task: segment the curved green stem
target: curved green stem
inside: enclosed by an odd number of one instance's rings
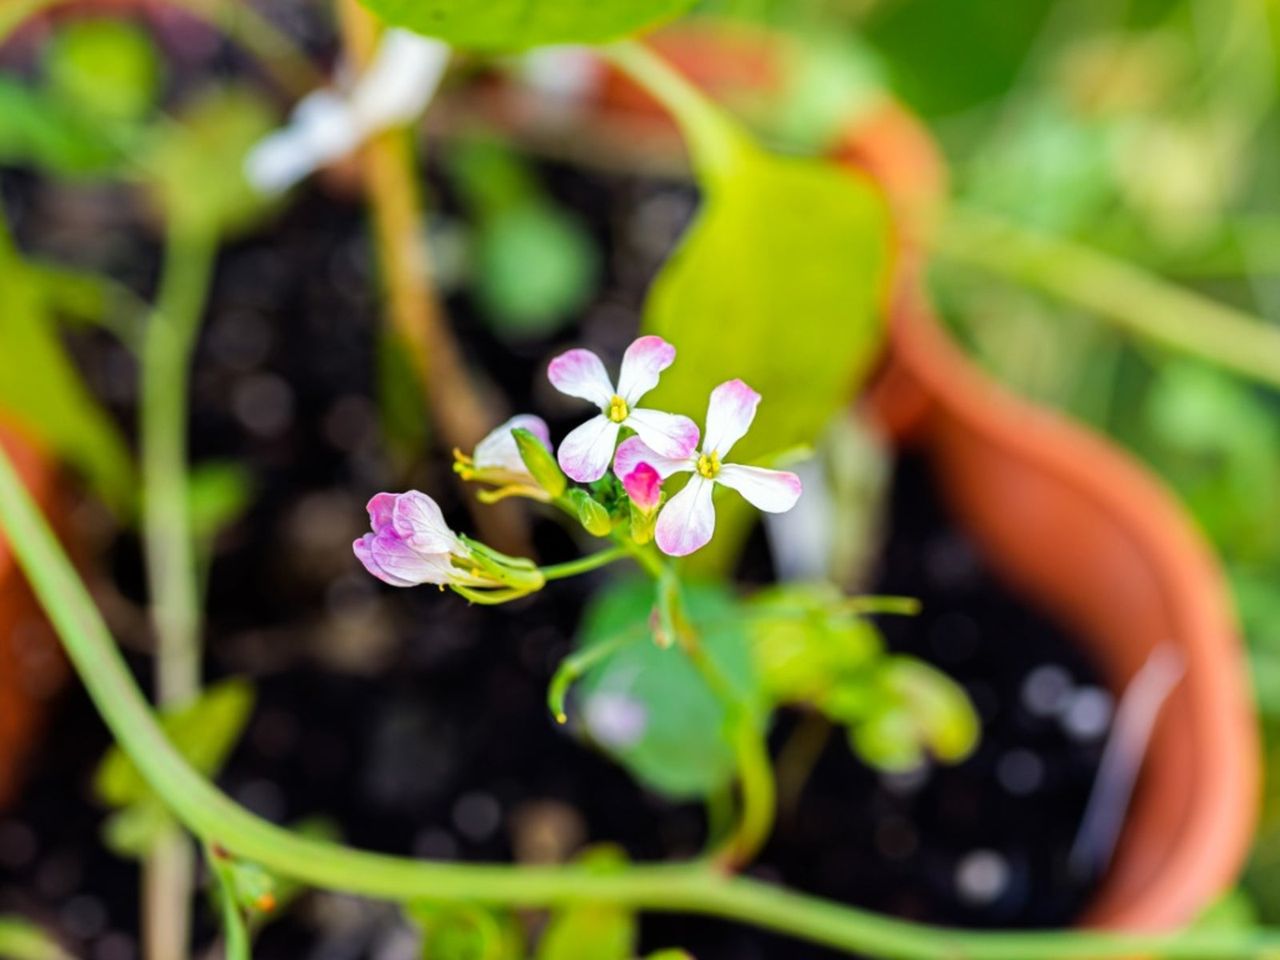
[[[631,554],[626,548],[620,545],[616,547],[585,556],[575,560],[563,563],[545,566],[539,568],[545,580],[549,581],[570,578],[608,565]]]
[[[1075,304],[1108,319],[1128,331],[1168,348],[1214,363],[1237,374],[1280,389],[1280,327],[1171,283],[1145,270],[1066,239],[1036,232],[987,214],[958,208],[950,213],[936,240],[936,252],[953,261],[979,268],[1034,287]]]
[[[361,851],[302,836],[268,822],[241,808],[194,771],[167,740],[128,671],[93,601],[18,477],[9,458],[0,451],[0,526],[86,687],[113,734],[154,789],[193,833],[269,870],[319,887],[400,902],[416,899],[545,907],[576,903],[604,903],[644,910],[706,914],[735,920],[847,951],[906,960],[1115,960],[1136,955],[1194,960],[1259,960],[1280,950],[1280,936],[1273,932],[1197,930],[1159,935],[1079,931],[980,933],[925,926],[887,918],[746,878],[724,876],[702,864],[639,865],[606,876],[582,867],[522,867],[436,863]]]

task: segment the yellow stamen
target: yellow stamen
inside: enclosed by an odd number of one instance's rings
[[[606,414],[611,421],[615,423],[621,423],[629,416],[629,409],[625,399],[615,394],[611,399]]]
[[[713,451],[709,454],[701,454],[698,459],[697,466],[697,472],[703,477],[707,479],[714,479],[720,471],[721,467],[721,460],[718,452]]]

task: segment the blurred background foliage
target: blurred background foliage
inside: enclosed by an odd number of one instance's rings
[[[807,35],[822,34],[827,51],[838,22],[843,74],[881,82],[928,122],[951,168],[953,210],[977,211],[1112,255],[1276,324],[1280,306],[1280,143],[1276,106],[1280,4],[1259,0],[1019,0],[708,0],[705,7]],[[1255,686],[1267,731],[1269,780],[1262,828],[1245,889],[1260,916],[1280,921],[1280,634],[1280,394],[1195,356],[1177,354],[1055,297],[948,252],[945,227],[930,279],[945,316],[977,361],[1011,388],[1096,427],[1134,451],[1177,491],[1224,562],[1251,650]]]

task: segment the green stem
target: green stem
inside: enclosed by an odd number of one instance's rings
[[[200,685],[200,577],[189,513],[188,453],[187,449],[189,376],[192,356],[211,280],[217,244],[208,237],[170,234],[156,307],[144,329],[140,362],[140,441],[144,497],[142,521],[151,612],[156,638],[156,692],[158,704],[168,707],[185,705],[198,696]],[[144,917],[148,956],[156,960],[180,960],[187,956],[190,933],[190,906],[195,860],[192,843],[176,825],[157,838],[143,865]]]
[[[735,120],[663,58],[639,41],[622,41],[599,49],[601,53],[660,102],[677,121],[690,147],[695,162],[704,172],[720,170],[734,161],[743,150],[752,148],[751,141]]]
[[[206,845],[206,856],[218,886],[218,896],[224,936],[224,960],[250,960],[251,955],[249,931],[242,908],[239,903],[231,866],[211,848]]]
[[[271,871],[322,888],[399,902],[430,900],[545,908],[577,903],[611,904],[639,910],[703,914],[734,920],[846,951],[904,960],[1114,960],[1137,955],[1186,960],[1262,960],[1280,949],[1280,935],[1267,931],[1194,930],[1170,934],[1127,934],[1092,931],[980,933],[914,924],[880,916],[747,878],[724,876],[702,864],[638,865],[607,876],[579,866],[531,867],[437,863],[362,851],[292,833],[242,809],[193,770],[166,739],[132,678],[88,592],[19,479],[9,458],[0,450],[0,526],[105,722],[148,782],[193,833]]]
[[[572,561],[546,566],[539,568],[544,578],[548,581],[570,578],[608,565],[631,554],[624,546],[617,547],[591,554]]]
[[[1124,329],[1173,350],[1214,363],[1237,374],[1280,389],[1280,326],[1267,323],[1249,314],[1170,283],[1145,270],[1069,240],[1029,230],[999,218],[971,210],[954,209],[948,217],[936,241],[936,252],[951,260],[995,273],[1064,299],[1108,319]]]

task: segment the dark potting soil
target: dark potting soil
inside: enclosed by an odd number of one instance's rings
[[[363,503],[373,491],[417,486],[438,494],[460,527],[469,522],[444,460],[404,467],[384,441],[375,387],[377,316],[367,239],[358,208],[309,192],[264,237],[238,244],[223,255],[195,372],[193,436],[197,461],[228,457],[248,464],[257,490],[249,515],[220,539],[209,581],[208,675],[252,677],[259,695],[253,721],[219,782],[233,798],[274,821],[324,817],[348,842],[371,849],[443,859],[536,861],[569,855],[584,843],[615,842],[639,860],[695,855],[706,837],[703,812],[646,794],[619,768],[551,721],[544,704],[545,688],[599,576],[560,583],[536,598],[501,608],[471,608],[450,593],[384,588],[357,567],[349,543],[365,526]],[[796,807],[786,812],[754,873],[815,893],[910,918],[979,926],[1041,926],[1070,922],[1092,886],[1066,866],[1109,723],[1109,703],[1070,637],[1006,590],[947,517],[925,464],[908,458],[896,470],[888,542],[874,590],[920,597],[922,616],[881,621],[890,645],[934,661],[966,686],[983,719],[982,745],[965,764],[899,776],[876,775],[853,758],[839,733],[829,736]],[[43,920],[90,960],[126,960],[137,955],[138,870],[104,850],[98,837],[104,813],[92,800],[89,779],[109,740],[82,692],[75,687],[63,698],[20,805],[0,814],[0,910]],[[576,415],[543,385],[544,362],[571,338],[616,354],[632,335],[644,286],[693,206],[681,187],[549,169],[547,183],[558,200],[584,217],[607,255],[605,282],[580,325],[556,343],[511,344],[491,334],[463,294],[449,303],[467,352],[519,408],[550,412],[557,437]],[[413,936],[389,908],[313,893],[265,930],[254,955],[261,960],[413,957]],[[75,262],[105,267],[145,291],[154,270],[154,249],[65,222],[67,199],[26,178],[7,178],[3,197],[25,245]],[[656,916],[644,920],[644,947],[683,945],[701,960],[802,960],[833,955],[725,922]],[[78,334],[77,352],[90,383],[127,425],[135,417],[132,360],[106,337]],[[124,644],[145,645],[136,612],[144,594],[136,541],[120,534],[100,586]],[[538,520],[533,540],[548,563],[570,557],[576,548],[560,526]],[[799,719],[784,713],[774,733],[775,753],[787,744]],[[204,943],[217,929],[207,911],[198,927]],[[99,215],[82,201],[79,216]]]

